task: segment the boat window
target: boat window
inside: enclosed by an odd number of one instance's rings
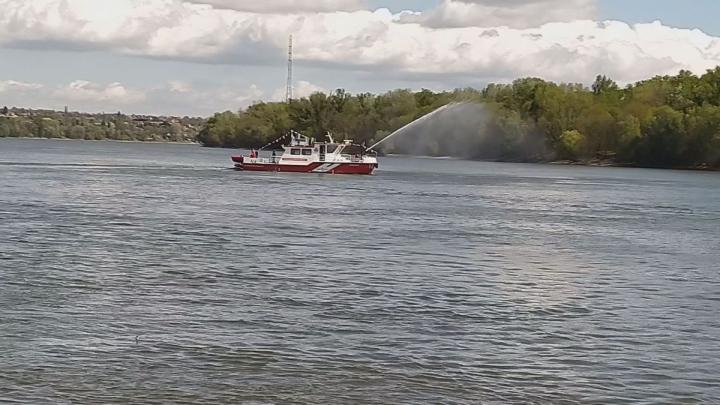
[[[345,146],[342,152],[343,154],[352,155],[362,155],[364,152],[364,148],[358,145],[347,145],[349,146]]]
[[[301,153],[301,149],[299,148],[292,148],[291,151],[291,155],[300,155]]]
[[[337,149],[337,145],[333,144],[328,144],[327,147],[327,153],[332,153]]]
[[[312,155],[312,149],[302,149],[302,154],[305,155]]]

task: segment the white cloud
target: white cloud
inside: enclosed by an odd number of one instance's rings
[[[165,113],[177,113],[198,114],[209,115],[218,111],[236,111],[246,107],[255,102],[263,99],[266,93],[254,84],[236,87],[232,86],[211,87],[194,85],[183,81],[171,80],[163,87],[153,89],[148,91],[148,103],[162,105]]]
[[[83,80],[77,80],[55,90],[53,94],[54,98],[71,102],[90,102],[107,103],[113,105],[126,105],[140,102],[144,100],[146,96],[144,92],[133,89],[128,89],[120,83],[111,83],[107,85],[102,85]]]
[[[229,103],[235,103],[240,106],[244,107],[254,102],[263,99],[264,93],[257,85],[253,84],[246,89],[241,93],[230,91],[225,90],[219,94],[219,98]],[[217,95],[213,95],[214,98]]]
[[[325,88],[316,84],[301,80],[295,83],[293,87],[293,98],[296,99],[308,97],[314,93],[318,92],[325,93],[329,93],[328,89]],[[272,94],[271,99],[273,101],[284,101],[286,97],[287,89],[284,87],[278,89]]]
[[[552,22],[567,22],[585,19],[595,19],[597,12],[596,0],[444,0],[438,7],[422,13],[401,13],[398,22],[417,23],[435,28],[450,27],[493,27],[506,26],[516,28],[524,28],[535,27]]]
[[[389,21],[393,17],[379,13],[363,14],[356,13],[330,17],[321,16],[313,23],[304,24],[297,35],[303,39],[296,51],[299,58],[319,64],[334,65],[344,68],[373,70],[379,76],[431,76],[435,77],[464,75],[499,80],[508,80],[525,76],[537,76],[558,81],[589,82],[599,73],[609,74],[620,82],[630,82],[659,74],[674,73],[683,68],[699,73],[720,63],[720,39],[705,34],[697,30],[675,29],[658,23],[631,25],[615,21],[602,22],[584,21],[545,24],[537,28],[519,29],[504,27],[485,28],[471,27],[452,29],[430,29],[417,24],[400,24]]]
[[[192,84],[179,80],[172,80],[168,82],[168,90],[172,93],[189,93],[193,91]]]
[[[43,85],[35,83],[31,83],[23,82],[12,80],[5,80],[0,82],[0,93],[23,93],[38,90],[44,87]]]
[[[67,105],[73,110],[86,111],[123,111],[139,113],[203,115],[208,116],[215,112],[228,110],[236,111],[264,98],[265,94],[256,84],[241,86],[235,89],[228,86],[214,87],[199,86],[180,80],[170,80],[165,84],[145,88],[129,87],[120,83],[101,84],[83,80],[78,80],[54,87],[11,80],[0,80],[0,92],[3,105],[10,105],[37,108],[48,108],[60,110]]]
[[[517,0],[445,1],[440,7],[425,14],[393,14],[384,8],[376,11],[293,12],[292,4],[325,7],[330,1],[316,2],[233,2],[241,11],[225,9],[178,0],[0,0],[0,46],[58,49],[99,49],[111,52],[161,59],[189,60],[201,63],[229,63],[239,65],[270,64],[283,67],[287,35],[295,34],[295,57],[300,65],[358,72],[371,72],[374,79],[387,78],[442,81],[443,76],[457,83],[460,78],[505,81],[524,76],[537,76],[552,80],[588,83],[599,73],[607,74],[622,83],[685,69],[701,72],[720,63],[720,39],[695,30],[675,29],[659,23],[631,25],[617,21],[597,22],[587,19],[593,17],[595,1],[589,0]],[[183,95],[183,99],[205,105],[235,107],[263,97],[284,98],[284,94],[266,93],[257,87],[231,91],[222,89],[199,91],[186,83],[178,82],[167,85],[166,94]],[[143,101],[143,93],[117,84],[103,86],[77,81],[56,91],[58,97],[97,102],[130,103]],[[296,95],[323,89],[321,85],[297,82]],[[355,1],[349,0],[334,8],[350,8]],[[456,28],[432,28],[446,25],[462,27]],[[541,21],[547,23],[527,29]]]
[[[263,0],[259,1],[255,0],[189,0],[190,2],[211,5],[216,8],[263,13],[271,12],[276,13],[320,12],[339,11],[353,11],[361,9],[363,5],[361,1],[357,0]]]
[[[293,91],[294,98],[302,98],[307,97],[314,93],[319,92],[328,93],[327,89],[321,86],[311,83],[307,81],[300,81],[295,84]]]
[[[151,89],[146,91],[147,97],[145,110],[155,113],[175,115],[174,114],[200,115],[207,116],[219,111],[237,111],[265,98],[266,93],[255,84],[234,87],[230,85],[215,87],[202,86],[177,80],[171,80],[164,86]],[[153,106],[161,106],[160,108]]]

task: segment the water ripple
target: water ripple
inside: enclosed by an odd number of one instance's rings
[[[245,404],[326,403],[560,404],[715,403],[720,396],[720,287],[717,219],[720,215],[720,178],[705,173],[501,164],[428,159],[385,158],[376,177],[361,177],[239,173],[223,169],[229,152],[191,146],[0,140],[0,191],[0,251],[0,403],[44,404],[71,403],[241,403]]]

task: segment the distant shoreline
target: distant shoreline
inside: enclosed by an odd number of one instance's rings
[[[537,163],[545,164],[565,166],[603,167],[626,168],[636,168],[649,169],[670,170],[695,171],[717,172],[720,171],[720,167],[703,166],[693,167],[681,167],[646,166],[630,164],[626,164],[609,161],[603,161],[589,160],[581,161],[557,160],[556,161],[542,162]]]
[[[574,160],[530,161],[496,160],[472,159],[449,156],[421,156],[401,154],[388,154],[387,157],[404,157],[443,160],[453,159],[483,162],[539,164],[544,165],[569,166],[595,167],[604,168],[630,168],[647,169],[670,170],[689,171],[712,172],[720,172],[720,167],[703,166],[697,167],[656,167],[619,163],[609,160],[601,160],[595,159],[572,161]],[[62,141],[110,142],[121,143],[154,144],[189,145],[194,145],[214,149],[239,150],[249,150],[252,148],[235,148],[219,146],[208,147],[199,142],[157,141],[123,140],[106,139],[92,140],[83,139],[63,138],[31,137],[0,137],[0,140],[5,139],[39,140]]]
[[[594,159],[578,160],[544,160],[530,161],[508,160],[492,160],[465,158],[449,156],[425,156],[394,153],[385,155],[389,157],[405,157],[440,160],[463,160],[485,162],[508,163],[541,164],[540,165],[575,166],[590,167],[630,168],[668,170],[695,171],[720,172],[720,167],[703,166],[697,167],[677,167],[647,166],[625,163],[620,163],[609,160]]]
[[[152,141],[130,140],[102,139],[85,139],[63,138],[34,137],[0,137],[0,139],[12,139],[35,140],[69,141],[77,141],[100,142],[134,143],[149,144],[166,144],[189,145],[196,145],[201,146],[200,142],[163,141]]]

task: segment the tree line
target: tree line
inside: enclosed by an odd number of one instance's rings
[[[119,113],[115,114],[93,114],[70,112],[72,113],[48,110],[36,110],[2,107],[0,111],[0,137],[26,137],[95,140],[153,141],[162,142],[195,142],[199,131],[205,124],[205,119],[186,117],[169,119],[147,116],[134,117]]]
[[[429,155],[447,155],[508,161],[547,161],[551,160],[598,161],[649,167],[720,167],[720,66],[699,76],[684,70],[673,76],[659,76],[623,87],[608,77],[598,76],[590,88],[581,84],[555,83],[536,78],[522,78],[508,84],[491,84],[480,90],[468,88],[444,92],[397,90],[378,95],[368,93],[352,94],[340,89],[330,94],[318,93],[286,103],[257,103],[239,112],[222,112],[211,117],[198,135],[198,141],[206,146],[259,148],[293,129],[322,140],[327,132],[368,145],[392,132],[448,103],[457,102],[477,103],[482,109],[482,118],[458,132],[459,123],[466,121],[455,113],[446,124],[438,126],[441,117],[429,121],[441,138],[402,136],[402,142],[387,145],[386,152],[403,152],[414,142],[412,150]]]

